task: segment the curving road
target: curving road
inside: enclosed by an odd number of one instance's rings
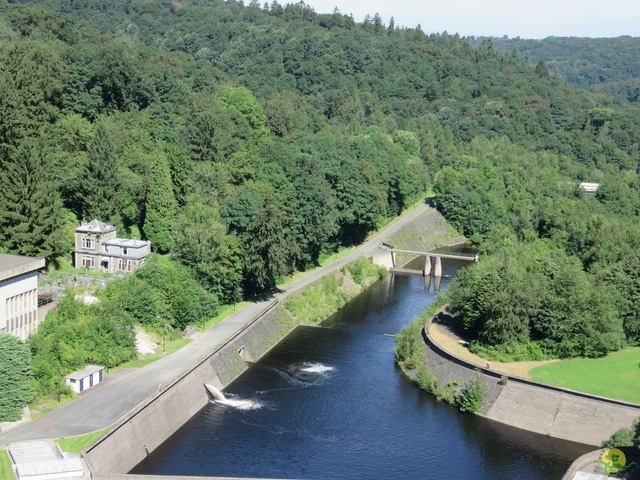
[[[379,247],[380,243],[392,236],[403,227],[431,209],[426,203],[420,205],[396,219],[347,255],[325,267],[314,270],[286,286],[284,290],[270,299],[252,304],[228,317],[209,329],[177,352],[143,368],[106,374],[104,382],[81,394],[79,398],[37,419],[19,426],[0,435],[0,448],[16,442],[46,439],[55,439],[85,434],[104,428],[114,423],[148,397],[157,395],[158,384],[167,385],[210,353],[243,326],[257,316],[275,299],[279,299],[308,285],[326,274],[347,264],[360,257],[372,255]]]

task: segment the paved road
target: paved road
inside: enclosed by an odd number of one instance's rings
[[[243,326],[262,312],[274,299],[283,297],[304,287],[331,271],[340,268],[362,256],[369,256],[379,247],[379,243],[390,237],[400,229],[430,209],[427,205],[420,205],[388,225],[383,231],[374,235],[367,241],[344,257],[323,268],[315,270],[286,286],[285,290],[270,299],[252,304],[215,325],[177,352],[143,368],[105,375],[105,381],[84,393],[76,400],[57,409],[33,421],[24,424],[0,435],[0,448],[15,442],[44,439],[54,439],[90,433],[113,424],[149,396],[157,395],[159,384],[167,385],[199,361],[207,356]]]

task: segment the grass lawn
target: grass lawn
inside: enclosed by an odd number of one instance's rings
[[[80,454],[82,450],[90,445],[108,431],[110,427],[84,435],[60,439],[55,441],[60,447],[63,452]]]
[[[12,463],[9,456],[8,452],[5,450],[0,450],[0,478],[7,480],[14,479],[16,478],[12,468]]]
[[[611,353],[604,358],[592,359],[570,359],[534,368],[530,373],[532,380],[607,397],[636,403],[640,403],[640,347],[634,347]]]

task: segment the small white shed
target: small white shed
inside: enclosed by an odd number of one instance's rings
[[[94,386],[103,381],[103,366],[89,365],[83,370],[74,372],[66,376],[66,384],[71,386],[71,387],[76,393],[80,393]]]

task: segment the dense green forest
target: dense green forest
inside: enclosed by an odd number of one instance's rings
[[[491,40],[496,49],[505,53],[515,51],[521,56],[529,59],[534,63],[543,62],[549,71],[557,73],[570,84],[587,87],[596,92],[605,92],[620,96],[631,102],[640,102],[640,38],[636,37],[622,36],[615,38],[550,37],[540,40],[499,37],[490,39],[481,37],[470,39],[473,45],[477,46],[486,40]]]
[[[321,256],[362,241],[367,234],[433,189],[435,204],[453,225],[483,247],[483,262],[462,274],[450,297],[463,329],[481,345],[507,350],[523,344],[531,355],[597,355],[640,341],[639,178],[640,111],[634,102],[571,87],[547,67],[513,51],[502,53],[489,41],[474,47],[468,39],[446,34],[425,35],[419,28],[398,28],[376,15],[360,23],[341,13],[318,14],[303,3],[289,4],[225,1],[93,1],[50,0],[0,3],[0,248],[6,252],[47,257],[50,265],[63,263],[74,246],[71,234],[81,219],[97,219],[117,225],[121,236],[150,239],[154,251],[164,255],[124,282],[109,286],[99,307],[84,307],[70,297],[31,342],[35,370],[45,384],[59,364],[67,369],[102,353],[104,343],[111,343],[114,364],[133,356],[133,323],[166,323],[177,330],[224,305],[270,291],[283,276],[316,265]],[[596,196],[585,196],[575,183],[583,180],[602,183]],[[75,335],[55,333],[77,324],[86,330]]]

